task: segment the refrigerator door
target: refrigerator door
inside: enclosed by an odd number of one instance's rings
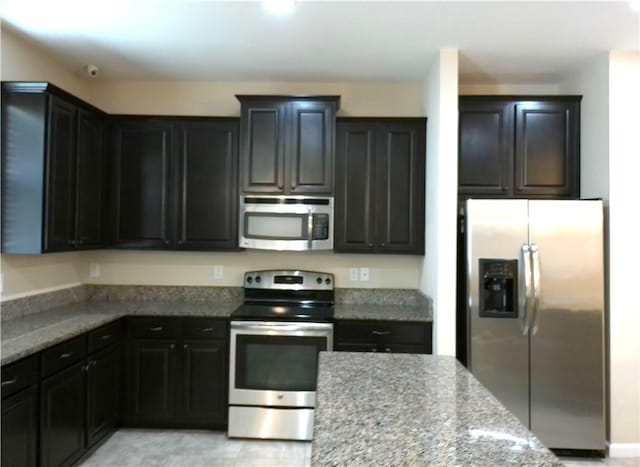
[[[467,218],[466,243],[467,249],[468,333],[469,337],[468,364],[470,370],[524,425],[529,426],[529,336],[523,335],[524,291],[524,272],[520,258],[523,244],[527,244],[528,226],[527,200],[468,200],[466,207]],[[515,294],[505,293],[501,300],[498,294],[502,286],[509,286],[507,278],[511,275],[515,276]]]
[[[534,288],[538,296],[538,304],[532,324],[531,335],[531,429],[548,448],[604,450],[605,446],[603,333],[604,307],[603,240],[603,209],[601,201],[531,201],[529,203],[530,235],[531,248],[537,247],[537,260],[533,254],[532,265],[538,268],[540,279]]]

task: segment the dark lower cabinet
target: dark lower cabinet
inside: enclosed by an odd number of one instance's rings
[[[91,356],[88,361],[87,380],[87,421],[86,434],[88,447],[92,446],[115,429],[119,417],[120,383],[120,345],[116,344]]]
[[[128,338],[126,361],[126,385],[124,393],[125,402],[123,420],[124,426],[214,428],[224,426],[226,421],[227,327],[226,320],[202,318],[169,318],[135,317],[128,320],[127,327]]]
[[[175,411],[175,390],[176,342],[136,340],[130,343],[130,350],[127,358],[129,369],[127,376],[127,411],[124,423],[131,426],[166,423],[171,421]]]
[[[364,352],[413,353],[428,354],[432,353],[432,322],[382,321],[356,320],[337,320],[334,325],[334,350],[339,351]]]
[[[85,395],[85,362],[74,365],[41,382],[40,429],[40,463],[42,467],[65,466],[71,465],[83,454],[85,447],[85,418],[86,414]]]
[[[424,254],[424,242],[425,157],[426,119],[343,118],[337,121],[335,222],[334,226],[335,238],[334,249],[338,252],[371,253]]]
[[[224,340],[211,342],[185,341],[182,345],[180,363],[181,372],[179,379],[182,385],[181,395],[178,407],[178,416],[183,419],[186,423],[197,424],[201,423],[205,426],[220,425],[224,424],[226,409],[226,367],[227,363],[226,344]]]
[[[6,467],[33,467],[37,465],[38,441],[38,389],[37,385],[33,385],[12,396],[2,399],[1,423],[2,427],[1,436],[1,466]]]

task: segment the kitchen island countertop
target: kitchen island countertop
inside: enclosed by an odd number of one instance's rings
[[[561,462],[475,379],[454,357],[425,355],[334,352],[322,352],[320,355],[311,466],[366,466],[370,465],[453,466],[479,465],[562,466]]]

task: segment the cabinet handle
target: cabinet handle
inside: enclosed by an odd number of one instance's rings
[[[181,239],[176,242],[180,245],[183,245],[185,242],[185,240]]]
[[[72,246],[75,246],[76,245],[76,241],[74,240],[70,240],[72,239],[68,240],[68,244]]]
[[[76,245],[80,245],[84,244],[84,240],[80,239],[75,242]]]
[[[391,352],[391,349],[388,347],[386,347],[385,350],[385,352]]]
[[[163,327],[162,326],[158,326],[158,327],[149,328],[149,331],[154,332],[158,332],[163,330]]]
[[[170,349],[174,349],[175,347],[174,343],[173,345],[172,343],[169,347]]]
[[[371,350],[371,352],[377,352],[377,348],[375,347],[374,346]]]
[[[382,242],[384,243],[380,243],[382,244],[379,246],[384,247],[386,246],[386,243]]]
[[[9,386],[17,382],[18,380],[18,378],[15,378],[7,381],[3,381],[1,384],[1,387]]]
[[[97,366],[97,362],[98,361],[94,360],[91,362],[91,366],[93,367]]]
[[[183,348],[186,349],[188,349],[188,345],[186,344],[184,344]]]
[[[170,240],[166,239],[164,241],[163,239],[163,243],[166,245],[169,245],[170,244]]]
[[[64,353],[59,356],[60,359],[66,359],[72,356],[74,354],[72,353]]]
[[[109,334],[106,335],[102,335],[101,338],[103,340],[107,340],[111,338],[113,336]]]
[[[373,248],[374,246],[374,244],[373,243],[369,243],[368,246],[369,248]]]
[[[380,336],[384,336],[389,335],[392,333],[389,331],[380,331],[374,330],[373,329],[372,334]]]
[[[200,331],[203,332],[211,332],[215,329],[213,328],[204,328]]]
[[[504,185],[501,187],[502,192],[503,191],[504,192],[508,191],[509,187],[510,186]]]

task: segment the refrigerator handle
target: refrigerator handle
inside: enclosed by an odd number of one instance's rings
[[[530,252],[530,246],[527,244],[522,244],[520,251],[521,258],[520,265],[521,270],[520,275],[524,280],[524,297],[519,300],[521,331],[523,335],[528,335],[530,327],[530,314],[532,291],[531,257]]]
[[[530,249],[532,260],[533,296],[533,304],[532,311],[533,311],[531,319],[532,326],[531,327],[532,335],[536,334],[538,329],[539,315],[539,311],[541,296],[540,277],[541,279],[540,270],[539,251],[536,244],[531,244]]]

